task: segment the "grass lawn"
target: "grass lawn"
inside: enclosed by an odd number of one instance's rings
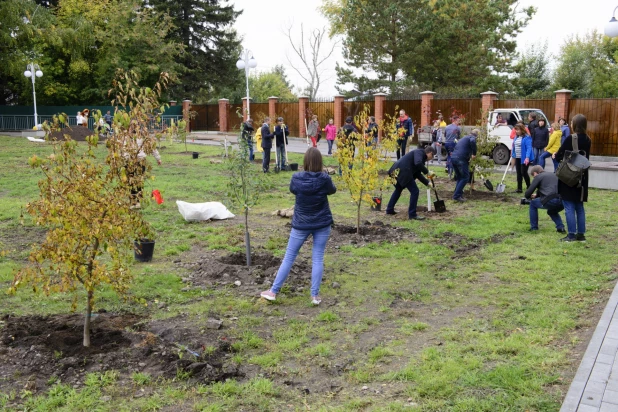
[[[165,203],[149,205],[142,211],[158,233],[153,263],[132,265],[135,281],[126,300],[118,297],[105,287],[97,295],[94,329],[115,323],[121,348],[115,342],[83,355],[67,334],[59,346],[43,336],[31,345],[22,344],[41,325],[60,322],[63,333],[79,335],[83,299],[75,315],[70,314],[71,295],[36,295],[25,286],[15,295],[0,294],[0,406],[6,410],[61,411],[301,411],[558,411],[616,278],[618,225],[614,216],[617,192],[591,190],[587,210],[588,243],[561,244],[549,216],[541,213],[538,233],[528,233],[528,209],[514,192],[514,176],[508,176],[506,196],[491,194],[480,185],[472,200],[462,205],[448,202],[446,215],[426,214],[425,222],[406,221],[407,191],[398,203],[400,214],[394,217],[362,207],[368,235],[360,236],[335,229],[327,249],[321,307],[309,305],[310,246],[302,248],[298,268],[274,304],[256,297],[273,280],[272,263],[283,256],[289,232],[289,220],[272,215],[273,210],[291,207],[295,199],[288,191],[290,172],[268,175],[272,188],[261,196],[261,203],[250,214],[253,251],[270,262],[249,271],[243,268],[244,228],[241,217],[226,221],[186,223],[178,212],[175,200],[192,202],[225,201],[226,181],[221,147],[191,145],[202,154],[194,161],[179,143],[162,149],[163,166],[154,166],[155,179],[148,183],[145,192],[160,189]],[[27,158],[33,154],[46,156],[51,147],[0,135],[0,251],[0,287],[7,289],[16,270],[26,263],[30,245],[46,235],[27,215],[20,225],[20,212],[26,203],[37,196],[40,173],[27,167]],[[344,188],[334,179],[340,191],[329,199],[337,227],[355,224],[355,210]],[[453,186],[438,167],[440,193],[447,199]],[[11,331],[13,321],[25,324],[22,336]],[[223,321],[220,329],[210,327],[212,319]],[[302,164],[302,155],[290,154],[291,160]],[[423,187],[418,205],[427,205]],[[493,174],[490,179],[497,185],[502,175]]]

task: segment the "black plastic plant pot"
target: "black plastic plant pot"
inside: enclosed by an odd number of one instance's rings
[[[192,155],[193,159],[198,159],[199,155],[199,152],[192,152]]]
[[[373,197],[372,199],[375,204],[371,206],[371,210],[374,211],[381,211],[381,207],[382,199],[381,197]]]
[[[135,260],[139,262],[149,262],[152,260],[155,244],[155,240],[142,239],[134,242],[134,252]]]
[[[299,164],[297,163],[290,163],[290,167],[291,171],[298,171]]]

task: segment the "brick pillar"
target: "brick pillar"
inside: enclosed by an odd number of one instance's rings
[[[276,97],[272,96],[268,98],[269,108],[269,117],[274,120],[277,114],[276,109],[276,105],[278,101],[278,97]]]
[[[170,107],[177,106],[177,101],[173,100],[171,100],[168,102]]]
[[[221,99],[217,102],[219,102],[219,131],[222,132],[227,132],[228,130],[228,114],[229,100],[227,99]]]
[[[189,114],[191,106],[191,100],[186,99],[182,101],[183,118],[186,122],[186,131],[188,132],[192,131],[190,129],[190,118]]]
[[[246,121],[248,118],[248,111],[247,98],[245,97],[243,98],[242,99],[242,105],[243,121]],[[250,99],[249,102],[250,104]]]
[[[344,96],[339,95],[335,95],[337,96],[334,96],[334,123],[338,131],[338,129],[343,125],[344,121],[343,116],[344,110],[343,104],[344,100]]]
[[[306,137],[306,129],[305,124],[306,116],[306,112],[308,104],[309,98],[305,96],[301,96],[300,98],[299,96],[299,110],[298,114],[299,124],[299,137]]]
[[[485,114],[491,110],[493,110],[493,102],[497,99],[498,93],[497,93],[490,91],[486,91],[488,92],[481,93],[482,99],[482,105],[483,119],[483,123],[484,123],[488,120],[485,118]]]
[[[374,93],[375,109],[374,115],[375,117],[377,125],[384,120],[384,107],[386,99],[386,93]],[[378,133],[378,141],[381,141],[383,131],[381,126]]]
[[[421,107],[420,126],[422,127],[431,125],[432,109],[432,101],[436,92],[429,91],[425,91],[420,93],[421,97]]]
[[[555,122],[558,122],[558,118],[563,118],[566,120],[568,125],[569,105],[571,95],[573,91],[565,89],[562,89],[555,92],[556,96],[555,109]]]

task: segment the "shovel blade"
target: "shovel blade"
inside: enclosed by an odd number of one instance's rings
[[[504,193],[506,189],[506,185],[505,185],[501,183],[496,188],[496,193]]]
[[[436,212],[441,213],[446,212],[446,208],[445,203],[443,200],[438,200],[440,201],[436,201],[432,204],[434,204],[434,208]]]
[[[485,187],[490,191],[493,192],[494,188],[492,183],[488,180],[485,180],[484,183]]]

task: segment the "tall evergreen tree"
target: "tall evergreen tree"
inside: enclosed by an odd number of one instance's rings
[[[171,88],[170,92],[175,99],[195,99],[202,89],[210,90],[214,88],[223,88],[230,85],[238,77],[229,75],[238,71],[235,66],[237,60],[240,53],[240,41],[235,30],[231,26],[236,18],[240,15],[242,11],[236,11],[232,5],[222,5],[220,0],[144,0],[150,5],[154,6],[157,10],[169,13],[176,28],[168,34],[169,39],[182,43],[185,47],[185,53],[178,61],[185,66],[185,71],[181,74],[179,84]]]

